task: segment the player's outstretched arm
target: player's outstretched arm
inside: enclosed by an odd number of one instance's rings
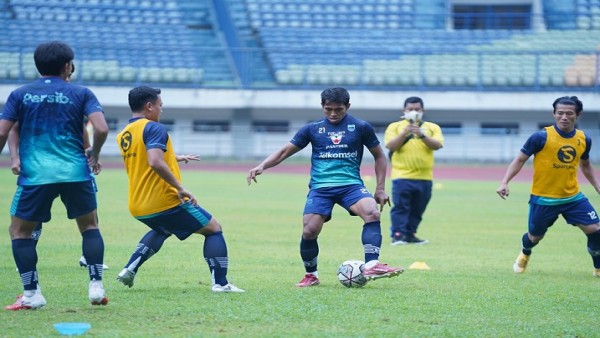
[[[148,163],[155,173],[170,185],[174,187],[177,191],[179,197],[182,203],[187,202],[197,206],[197,201],[193,194],[189,191],[184,188],[180,181],[179,182],[166,163],[164,159],[164,153],[162,149],[155,148],[147,150]]]
[[[523,166],[530,157],[522,152],[520,152],[514,159],[508,167],[499,187],[496,191],[499,196],[503,199],[505,199],[509,196],[510,190],[508,186],[509,182],[519,173]]]
[[[275,152],[270,155],[257,166],[252,169],[248,172],[247,179],[247,183],[249,186],[253,180],[257,184],[256,177],[262,174],[264,170],[275,166],[282,162],[289,157],[301,150],[302,149],[291,143],[288,143],[283,147],[279,150]]]
[[[589,159],[585,160],[581,159],[583,160],[580,160],[580,167],[582,172],[588,181],[595,189],[598,194],[600,194],[600,186],[596,177],[594,173],[594,169]]]
[[[184,155],[176,155],[176,158],[177,162],[185,162],[186,164],[190,161],[199,161],[201,160],[198,154],[186,154]]]

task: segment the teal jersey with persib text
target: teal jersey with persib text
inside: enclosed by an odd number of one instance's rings
[[[346,115],[338,124],[331,124],[326,118],[303,126],[296,134],[290,142],[303,150],[310,143],[312,147],[311,166],[311,176],[309,187],[313,189],[359,184],[364,185],[360,175],[360,167],[365,147],[370,148],[377,147],[380,143],[371,125],[365,121],[361,120],[350,115]]]
[[[69,83],[58,77],[43,77],[30,84],[21,87],[10,93],[0,118],[19,123],[19,131],[20,135],[19,150],[21,165],[21,171],[17,183],[21,185],[37,185],[57,183],[86,181],[91,179],[91,172],[88,166],[83,146],[83,139],[84,117],[94,112],[103,112],[103,109],[94,94],[87,88]]]

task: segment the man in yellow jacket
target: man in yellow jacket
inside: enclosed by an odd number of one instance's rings
[[[385,146],[390,152],[392,189],[391,193],[393,205],[390,212],[392,245],[419,244],[425,244],[429,241],[417,237],[416,233],[432,194],[432,188],[434,157],[434,151],[443,147],[444,138],[441,129],[437,124],[423,120],[424,106],[423,100],[418,97],[410,97],[405,100],[404,107],[404,118],[399,121],[391,123],[386,129],[384,138]]]

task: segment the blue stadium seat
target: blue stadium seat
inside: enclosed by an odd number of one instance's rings
[[[448,16],[445,0],[223,0],[218,2],[206,0],[20,0],[11,2],[13,12],[0,11],[0,24],[9,39],[0,46],[0,53],[13,52],[12,45],[32,49],[37,43],[59,36],[68,36],[77,53],[77,61],[104,62],[98,69],[82,67],[78,81],[109,83],[147,80],[181,84],[194,82],[218,86],[235,86],[245,76],[253,83],[294,86],[331,84],[414,87],[429,85],[440,87],[523,87],[587,86],[597,82],[597,68],[581,65],[578,57],[597,53],[600,43],[600,0],[541,0],[546,30],[450,30],[446,28]],[[218,5],[224,3],[230,20],[219,22]],[[15,78],[15,71],[0,67],[0,80]],[[161,42],[161,48],[148,53],[148,37]],[[24,67],[18,78],[35,76],[31,68]],[[223,41],[224,32],[232,33],[238,42]],[[32,63],[28,56],[22,63]],[[335,41],[336,50],[330,48]],[[596,77],[585,76],[592,72]]]
[[[65,36],[76,52],[76,62],[81,65],[74,80],[97,83],[145,80],[184,83],[189,80],[198,83],[204,80],[230,81],[233,77],[225,56],[225,50],[214,51],[208,66],[215,73],[208,72],[204,74],[200,49],[204,47],[223,47],[211,26],[209,0],[77,0],[68,1],[50,0],[44,2],[22,0],[11,5],[14,15],[7,11],[0,11],[0,24],[12,40],[8,45],[34,47],[41,42]],[[171,70],[152,73],[142,69],[150,67],[174,67],[188,68],[186,78]],[[181,23],[185,20],[208,28],[198,33]],[[36,78],[35,69],[23,68],[22,73],[23,78]],[[14,71],[2,71],[0,79],[15,78]],[[148,48],[151,41],[161,41],[162,49]],[[7,52],[5,45],[0,45],[0,53]],[[23,64],[31,64],[33,60],[27,59]]]

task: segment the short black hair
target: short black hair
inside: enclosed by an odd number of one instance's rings
[[[350,101],[350,96],[348,92],[345,88],[339,87],[332,87],[334,88],[329,88],[325,90],[321,94],[321,103],[324,104],[327,102],[337,103],[341,103],[347,106]]]
[[[128,100],[130,108],[132,112],[137,112],[142,110],[144,106],[147,102],[154,102],[158,99],[158,95],[160,95],[161,91],[160,89],[150,87],[146,86],[139,86],[130,90],[128,96]]]
[[[407,98],[404,103],[404,109],[408,104],[419,103],[420,103],[422,108],[424,108],[424,104],[422,99],[419,97],[413,96]]]
[[[34,59],[37,70],[43,76],[56,76],[60,75],[64,65],[74,59],[74,53],[70,46],[63,42],[59,41],[50,41],[52,42],[41,43],[36,49],[34,53]]]
[[[583,109],[583,103],[579,100],[577,96],[564,96],[556,99],[552,104],[554,113],[556,111],[556,107],[558,104],[569,105],[575,106],[575,110],[577,114],[581,113]]]

